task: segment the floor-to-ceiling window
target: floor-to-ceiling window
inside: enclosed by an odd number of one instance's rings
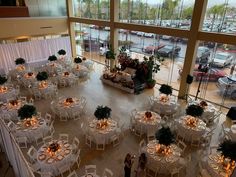
[[[76,39],[76,51],[77,55],[83,55],[93,60],[104,63],[105,59],[104,55],[110,46],[117,46],[114,52],[118,53],[120,47],[125,46],[132,58],[142,60],[144,56],[158,55],[162,58],[160,71],[154,76],[158,84],[167,83],[177,90],[181,89],[180,96],[183,96],[183,90],[186,90],[185,80],[188,73],[194,76],[194,80],[189,89],[189,93],[194,96],[212,101],[225,106],[229,107],[236,103],[233,90],[234,78],[232,76],[235,72],[233,68],[235,63],[235,50],[236,40],[230,36],[235,35],[236,23],[235,19],[236,13],[236,4],[231,0],[214,1],[212,0],[201,0],[197,3],[193,0],[189,1],[185,0],[124,0],[117,1],[113,0],[97,0],[93,1],[73,0],[71,4],[73,7],[73,14],[69,19],[71,23],[75,23],[74,28]],[[221,54],[225,55],[229,54],[230,62],[221,68],[216,65],[216,58]],[[225,81],[224,77],[230,75],[229,80],[226,94],[224,88],[220,88],[221,82]],[[201,73],[206,65],[209,71],[203,75]],[[217,75],[214,79],[212,75]],[[220,80],[218,75],[222,76]],[[114,35],[118,35],[117,39]]]

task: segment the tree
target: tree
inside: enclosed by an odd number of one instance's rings
[[[193,6],[189,7],[188,7],[183,10],[183,14],[182,17],[184,19],[188,19],[188,20],[192,18],[193,8]]]
[[[171,21],[174,17],[175,8],[177,7],[180,1],[181,0],[164,0],[163,4],[162,5],[162,13],[161,15],[162,19],[171,19]]]
[[[224,10],[225,4],[221,4],[219,5],[215,5],[208,9],[208,11],[207,11],[209,15],[213,15],[212,20],[211,31],[212,31],[214,26],[215,20],[219,18],[219,16],[222,16],[224,12]]]
[[[85,18],[92,18],[91,8],[93,3],[95,2],[92,0],[82,0],[82,2],[86,4],[87,8],[86,6],[86,10],[84,14]]]

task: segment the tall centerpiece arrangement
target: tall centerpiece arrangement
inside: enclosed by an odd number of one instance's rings
[[[155,135],[156,139],[160,142],[159,143],[156,147],[156,152],[163,155],[169,155],[171,152],[170,145],[175,142],[174,141],[175,136],[174,135],[171,131],[169,127],[163,127],[157,131]]]
[[[33,118],[31,117],[37,114],[36,107],[32,105],[25,105],[21,107],[18,111],[18,116],[21,118],[19,119],[24,119]]]
[[[15,61],[16,66],[17,65],[21,65],[25,64],[25,59],[21,58],[17,58]]]
[[[172,95],[172,90],[173,90],[171,86],[166,84],[162,84],[160,88],[159,89],[160,93],[168,95]]]
[[[59,54],[57,55],[66,55],[66,51],[64,49],[60,49],[57,53]]]
[[[3,76],[0,75],[0,94],[2,92],[6,92],[7,91],[7,87],[3,85],[7,82],[7,78]]]
[[[111,108],[110,108],[106,106],[100,105],[102,106],[98,106],[95,111],[94,114],[94,115],[98,120],[97,124],[97,128],[101,129],[105,129],[108,125],[108,120],[106,119],[110,118],[111,112],[112,111]]]
[[[188,106],[186,110],[186,114],[194,117],[200,117],[203,113],[204,111],[202,107],[198,105],[192,104]]]
[[[116,57],[116,55],[113,49],[110,47],[108,51],[106,53],[106,59],[108,63],[108,65],[110,68],[111,69],[115,68],[114,67],[114,61]]]
[[[21,58],[17,58],[15,61],[16,66],[17,65],[16,69],[19,71],[24,71],[25,69],[25,65],[24,67],[25,61],[25,59]]]
[[[82,63],[82,59],[78,56],[79,57],[74,58],[74,63],[76,63],[76,69],[79,70],[80,68],[79,63]]]
[[[224,170],[225,170],[226,173],[231,174],[234,169],[236,166],[235,162],[236,160],[236,142],[234,142],[230,140],[224,140],[219,146],[217,150],[221,153],[221,157],[220,157],[219,161],[222,165]]]
[[[50,56],[49,55],[48,60],[51,62],[58,60],[56,59],[58,58],[54,55]]]
[[[46,81],[48,78],[48,73],[44,71],[43,72],[39,72],[36,77],[37,80],[40,81],[39,84],[39,88],[46,88],[48,84]]]

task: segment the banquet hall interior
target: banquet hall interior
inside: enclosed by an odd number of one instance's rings
[[[0,167],[0,177],[171,177],[236,177],[236,17],[236,2],[231,0],[83,0],[0,0]]]

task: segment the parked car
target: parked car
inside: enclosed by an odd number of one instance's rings
[[[217,52],[214,57],[210,62],[213,66],[220,67],[222,68],[226,66],[231,64],[233,61],[233,56],[231,54],[224,52]]]
[[[203,46],[199,46],[201,47],[198,47],[197,54],[196,62],[203,63],[207,63],[211,52],[210,52],[209,48]]]
[[[234,74],[233,78],[234,77],[233,81],[231,78],[232,76],[231,77],[227,76],[223,77],[218,79],[218,81],[217,85],[220,90],[220,92],[222,95],[226,95],[225,94],[230,96],[232,99],[236,100],[236,77]]]
[[[157,52],[160,56],[165,57],[170,57],[178,55],[178,54],[181,49],[181,48],[180,46],[172,45],[165,45],[165,46],[158,50]]]
[[[139,32],[138,31],[137,36],[143,36],[144,34],[144,32]]]
[[[165,46],[165,45],[161,43],[157,46],[146,46],[148,47],[144,48],[144,52],[150,54],[156,53],[157,51]]]
[[[154,37],[154,34],[152,33],[144,33],[143,37],[144,36],[145,37],[149,37],[150,38]]]
[[[193,72],[193,75],[196,81],[199,81],[201,78],[201,76],[203,80],[216,81],[218,81],[219,78],[227,76],[226,75],[226,73],[222,70],[220,70],[216,68],[209,68],[208,72],[206,73],[198,70],[198,65],[196,65]]]
[[[103,56],[106,56],[107,51],[108,51],[110,50],[106,47],[100,47],[100,50],[99,54]],[[126,49],[125,48],[125,52],[126,52],[129,57],[130,55],[130,50]],[[119,47],[119,51],[121,48],[122,47]]]
[[[171,36],[163,35],[162,38],[164,40],[170,40],[172,37]]]

